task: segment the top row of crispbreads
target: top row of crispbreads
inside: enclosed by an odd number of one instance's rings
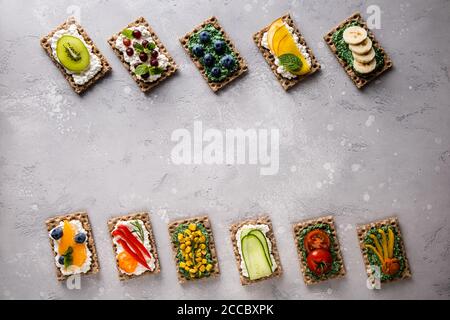
[[[82,27],[73,18],[69,19],[41,39],[41,45],[72,87],[75,92],[81,94],[111,71],[111,66]],[[174,74],[179,67],[144,17],[140,17],[109,38],[108,42],[117,56],[143,92],[147,92]],[[253,39],[282,87],[287,90],[320,69],[320,64],[290,15],[286,14],[254,34]],[[180,39],[181,44],[196,66],[211,89],[216,92],[248,71],[247,64],[225,31],[219,23],[216,17],[210,17]],[[327,34],[324,39],[356,86],[360,88],[392,67],[392,62],[376,39],[359,13],[355,13]]]

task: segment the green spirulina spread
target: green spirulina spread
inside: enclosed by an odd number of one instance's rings
[[[215,61],[214,65],[208,67],[204,63],[203,58],[199,58],[200,63],[202,64],[205,69],[205,72],[209,80],[215,82],[220,82],[224,80],[234,73],[238,68],[238,61],[235,54],[226,41],[223,36],[222,31],[217,30],[213,25],[209,24],[197,32],[191,35],[188,42],[188,47],[191,55],[196,56],[193,52],[193,47],[196,45],[201,45],[204,49],[205,54],[208,53],[213,55]],[[234,60],[234,66],[231,68],[226,68],[220,64],[220,59],[226,55],[231,55]],[[214,49],[213,45],[215,40],[220,40],[225,43],[225,47],[222,53],[218,54]],[[202,43],[199,38],[199,36],[202,31],[208,31],[210,35],[210,40],[206,43]],[[214,77],[211,72],[213,67],[220,67],[221,72],[219,77]]]
[[[353,21],[335,32],[332,37],[332,41],[336,48],[338,56],[342,59],[349,65],[353,67],[353,62],[354,58],[353,57],[352,52],[349,48],[348,44],[343,40],[343,34],[346,29],[351,26],[361,26],[357,21]],[[368,74],[360,74],[354,70],[357,75],[361,77],[370,77],[374,73],[383,68],[385,63],[383,54],[381,50],[375,46],[373,46],[375,53],[376,65],[375,70]]]

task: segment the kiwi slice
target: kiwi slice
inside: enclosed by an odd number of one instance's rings
[[[89,66],[90,62],[90,55],[88,50],[82,41],[78,38],[74,36],[68,35],[64,35],[57,40],[56,50],[57,56],[62,65],[67,69],[74,72],[78,73],[83,71]]]

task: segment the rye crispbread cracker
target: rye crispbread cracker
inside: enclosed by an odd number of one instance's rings
[[[307,44],[304,38],[295,24],[289,13],[281,17],[290,27],[294,28],[294,33],[298,36],[300,44],[306,47],[306,49],[311,59],[311,71],[307,74],[291,79],[285,78],[276,71],[278,67],[275,63],[275,58],[273,54],[266,48],[261,45],[261,41],[265,32],[267,32],[270,26],[270,24],[258,32],[254,34],[253,39],[255,43],[261,52],[266,61],[269,65],[272,71],[283,88],[287,91],[295,85],[304,79],[313,74],[320,69],[320,65],[317,60],[309,46]]]
[[[206,20],[191,31],[181,38],[179,40],[186,52],[190,57],[193,62],[197,67],[205,80],[213,91],[216,92],[223,88],[228,84],[238,78],[248,70],[248,67],[245,61],[241,56],[239,52],[236,48],[228,35],[218,22],[217,18],[213,16]],[[188,47],[189,37],[203,28],[208,24],[212,25],[221,32],[227,44],[234,53],[236,57],[238,64],[238,69],[232,74],[227,78],[222,81],[218,82],[210,81],[207,76],[204,68],[200,62],[198,58],[191,54]]]
[[[89,271],[83,274],[94,274],[98,272],[100,268],[94,240],[91,227],[88,216],[87,212],[75,212],[70,214],[54,217],[49,219],[45,221],[47,228],[48,233],[54,228],[58,226],[61,221],[68,220],[68,221],[75,220],[79,220],[87,233],[87,237],[86,244],[92,255],[91,258],[91,265]],[[68,278],[70,275],[63,275],[60,270],[56,265],[54,260],[54,263],[57,275],[57,280],[62,281]],[[50,244],[53,255],[56,259],[57,254],[54,250],[54,241],[49,235]]]
[[[149,234],[148,237],[151,248],[150,253],[155,259],[155,269],[152,271],[148,269],[140,275],[129,275],[121,271],[119,267],[119,263],[117,259],[117,245],[113,242],[113,251],[116,258],[116,264],[120,281],[135,278],[141,276],[145,274],[156,274],[160,273],[160,262],[158,257],[157,250],[149,214],[146,212],[140,212],[128,215],[111,218],[108,222],[108,228],[112,240],[115,238],[112,234],[117,223],[120,221],[141,220],[144,224],[146,229]]]
[[[398,236],[400,240],[400,246],[401,250],[405,263],[405,267],[400,277],[398,277],[389,280],[381,281],[383,283],[393,282],[398,280],[411,278],[412,275],[407,257],[402,235],[400,229],[399,223],[397,217],[392,217],[373,222],[368,224],[362,225],[357,226],[357,233],[361,251],[366,268],[367,275],[372,281],[373,286],[375,281],[370,264],[365,246],[364,245],[364,241],[367,232],[372,228],[379,228],[383,226],[391,226],[397,230]]]
[[[134,80],[140,88],[142,92],[147,92],[151,89],[158,85],[165,80],[172,76],[177,71],[178,67],[173,58],[169,53],[166,48],[162,43],[145,18],[139,17],[133,22],[127,25],[124,29],[133,27],[143,25],[147,28],[151,35],[156,45],[159,49],[159,52],[164,54],[169,60],[169,65],[167,69],[162,73],[160,78],[153,82],[148,82],[141,80],[131,71],[129,63],[124,60],[123,53],[116,47],[115,43],[121,32],[113,35],[108,41],[114,52],[128,71]]]
[[[177,271],[177,275],[179,283],[184,283],[189,281],[198,280],[204,279],[217,276],[220,274],[219,264],[217,256],[213,234],[210,222],[207,216],[200,216],[196,217],[178,220],[169,223],[168,228],[170,239],[172,246],[174,258],[176,265]],[[210,271],[210,276],[199,278],[195,278],[189,279],[185,278],[183,274],[179,270],[179,265],[180,261],[177,257],[178,249],[177,245],[172,241],[172,236],[179,225],[184,224],[188,224],[190,223],[199,223],[203,224],[209,235],[209,249],[211,254],[211,258],[213,262],[213,268],[211,273]]]
[[[390,58],[381,46],[379,42],[376,40],[374,35],[368,27],[366,22],[364,21],[359,12],[356,12],[336,27],[331,30],[324,37],[325,42],[327,43],[330,49],[334,54],[339,62],[345,70],[348,75],[356,86],[356,87],[360,89],[383,73],[392,68],[393,64]],[[332,40],[333,34],[337,31],[353,21],[357,21],[367,32],[368,36],[372,41],[372,45],[377,48],[383,53],[384,57],[384,67],[366,77],[362,77],[355,73],[352,66],[348,65],[345,61],[338,56],[336,48]]]
[[[335,227],[334,220],[333,216],[326,216],[307,220],[294,224],[293,231],[294,229],[294,238],[300,263],[300,267],[302,272],[304,281],[306,285],[310,285],[322,282],[330,279],[339,278],[345,276],[346,272]],[[299,243],[300,234],[304,229],[315,225],[320,223],[329,225],[332,232],[333,242],[333,248],[336,254],[337,261],[340,262],[340,266],[339,273],[331,275],[323,279],[316,279],[307,274],[307,263],[303,256],[303,252],[305,249],[303,245]]]
[[[282,267],[276,243],[271,220],[268,216],[263,216],[258,218],[245,220],[232,225],[230,228],[231,238],[233,246],[233,249],[236,260],[237,267],[239,271],[241,284],[243,285],[247,285],[268,279],[280,276],[282,273]],[[259,224],[264,224],[268,225],[269,229],[266,235],[267,239],[271,242],[272,247],[271,252],[276,262],[277,266],[270,276],[265,277],[255,280],[251,280],[247,277],[242,274],[241,261],[241,256],[237,244],[236,234],[241,227],[250,224],[256,225]]]
[[[58,68],[69,83],[72,88],[76,93],[81,94],[93,85],[107,74],[111,69],[110,65],[106,59],[95,45],[82,26],[76,22],[75,18],[71,17],[64,22],[55,29],[45,36],[40,39],[40,43],[42,47],[47,53],[50,58],[53,62]],[[48,41],[53,37],[54,33],[62,29],[67,29],[71,24],[75,24],[79,33],[87,44],[91,46],[92,52],[100,59],[102,66],[101,70],[92,78],[89,81],[82,85],[79,85],[74,82],[72,75],[68,73],[62,64],[57,61],[53,55],[51,45]]]

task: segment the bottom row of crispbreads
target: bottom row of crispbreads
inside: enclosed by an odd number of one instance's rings
[[[282,267],[271,221],[268,215],[235,223],[230,227],[231,239],[242,286],[282,275]],[[345,276],[346,273],[338,239],[333,216],[325,216],[296,223],[293,227],[294,237],[304,281],[308,285],[331,279]],[[107,223],[112,242],[120,281],[146,274],[155,274],[160,272],[160,264],[149,214],[144,212],[111,218]],[[48,233],[57,271],[57,280],[64,280],[71,275],[96,273],[100,270],[91,227],[86,212],[77,212],[71,214],[55,217],[46,221]],[[216,276],[220,274],[219,264],[211,224],[207,215],[170,222],[168,227],[179,283]],[[412,277],[397,218],[393,217],[357,227],[357,233],[368,276],[372,285]]]

